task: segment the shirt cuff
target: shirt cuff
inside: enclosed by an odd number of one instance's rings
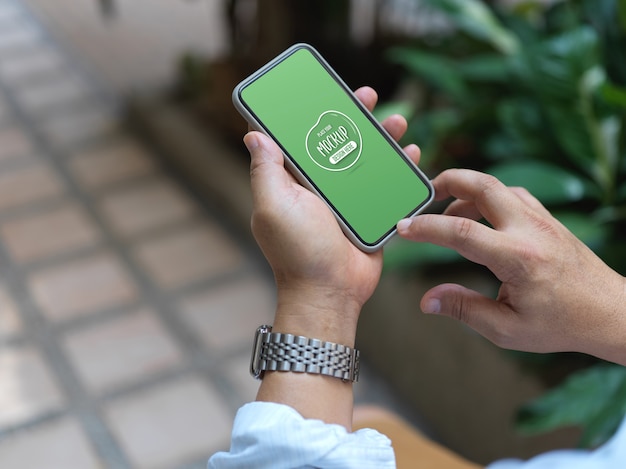
[[[208,469],[224,469],[246,467],[282,469],[307,467],[332,468],[395,468],[395,457],[390,441],[387,437],[372,429],[362,429],[352,433],[347,431],[343,426],[325,423],[319,420],[305,419],[293,408],[280,404],[265,402],[255,402],[244,405],[238,412],[233,427],[230,452],[215,453],[208,462]]]

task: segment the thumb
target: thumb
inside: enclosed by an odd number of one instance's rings
[[[251,131],[245,135],[243,140],[251,156],[250,171],[253,196],[261,205],[266,197],[270,197],[277,194],[282,194],[284,190],[288,188],[291,182],[291,177],[284,167],[284,158],[281,150],[270,138],[259,132],[255,131]]]
[[[504,304],[483,295],[475,291],[456,284],[443,284],[433,288],[424,294],[420,304],[422,311],[428,314],[437,314],[453,318],[464,323],[497,345],[505,346],[508,341],[505,332],[512,330],[511,323],[515,317],[514,312]]]
[[[251,156],[251,172],[253,173],[260,166],[267,163],[284,166],[284,162],[282,153],[280,149],[270,138],[258,131],[250,131],[244,136],[243,141]]]

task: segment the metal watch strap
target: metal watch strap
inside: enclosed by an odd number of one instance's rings
[[[257,379],[262,379],[263,371],[283,371],[302,372],[320,374],[339,378],[345,381],[356,382],[359,376],[359,350],[331,342],[288,334],[271,332],[271,326],[264,325],[259,327],[256,331],[250,368],[251,374]]]

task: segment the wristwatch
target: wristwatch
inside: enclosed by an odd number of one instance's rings
[[[257,379],[262,379],[264,371],[287,371],[320,374],[339,378],[348,382],[357,382],[359,377],[359,350],[331,342],[288,334],[271,332],[273,327],[266,325],[262,325],[256,330],[250,368],[251,374]]]

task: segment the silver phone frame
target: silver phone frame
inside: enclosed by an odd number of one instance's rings
[[[429,191],[429,197],[418,207],[406,217],[412,217],[422,212],[434,200],[434,189],[429,179],[405,153],[398,144],[359,100],[352,91],[335,71],[314,47],[305,43],[297,43],[290,47],[243,80],[235,87],[232,93],[232,100],[237,111],[241,114],[254,130],[260,131],[274,140],[283,152],[286,167],[302,185],[318,196],[328,206],[338,222],[343,232],[353,244],[363,251],[369,253],[375,252],[381,248],[396,234],[397,230],[395,226],[391,227],[389,232],[375,243],[371,245],[363,242],[341,215],[327,199],[310,181],[308,176],[302,172],[294,162],[292,157],[284,150],[282,144],[269,133],[265,129],[261,121],[256,118],[247,108],[241,99],[240,94],[244,88],[298,50],[307,49],[319,61],[329,74],[345,92],[349,95],[356,105],[366,116],[396,151],[399,157],[403,158],[415,171]]]

